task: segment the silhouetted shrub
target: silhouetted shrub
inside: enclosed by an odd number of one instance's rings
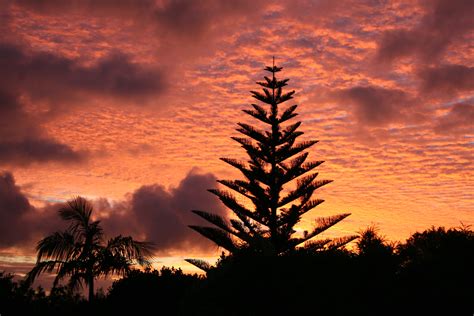
[[[375,227],[370,227],[360,232],[360,237],[356,242],[357,255],[354,263],[357,271],[359,284],[356,296],[357,306],[359,307],[359,311],[365,315],[379,315],[381,310],[385,310],[394,304],[394,296],[396,284],[396,273],[399,259],[396,255],[394,246],[386,241],[384,237],[380,235]],[[387,310],[385,314],[391,314]]]
[[[143,271],[137,270],[133,270],[129,273],[124,278],[114,282],[110,289],[108,297],[108,304],[113,312],[119,314],[129,310],[132,314],[148,313],[151,311],[158,311],[164,315],[177,315],[181,307],[184,296],[202,281],[202,277],[196,275],[184,274],[181,269],[168,268],[164,267],[160,270],[149,270]]]
[[[193,297],[189,298],[184,315],[297,315],[308,311],[312,315],[323,315],[330,310],[333,315],[352,313],[353,309],[353,294],[357,286],[354,278],[358,276],[353,266],[354,254],[348,251],[335,249],[331,251],[319,252],[310,254],[306,251],[296,251],[286,256],[264,256],[248,255],[240,253],[221,258],[217,267],[209,271],[207,278]],[[344,300],[344,304],[339,303]]]
[[[50,316],[61,315],[80,315],[92,309],[79,294],[73,294],[70,289],[61,286],[51,290],[51,294],[47,295],[43,288],[39,287],[35,290],[30,287],[28,283],[23,281],[15,282],[12,275],[6,274],[0,271],[0,312],[2,316],[17,315],[46,315]]]
[[[474,232],[467,228],[453,229],[438,228],[434,227],[423,232],[413,234],[406,242],[398,247],[399,258],[401,262],[399,273],[399,301],[420,311],[438,313],[443,312],[452,315],[472,315],[474,311]]]

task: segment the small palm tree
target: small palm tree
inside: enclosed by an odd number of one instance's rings
[[[89,287],[89,302],[94,299],[94,280],[98,277],[113,274],[123,275],[129,271],[135,262],[143,266],[149,266],[153,248],[152,243],[136,241],[130,237],[119,236],[109,239],[104,245],[103,238],[103,231],[99,221],[92,221],[91,216],[93,209],[92,205],[85,199],[80,196],[67,202],[65,206],[59,210],[59,214],[62,219],[71,223],[65,231],[56,232],[39,241],[36,248],[38,253],[36,265],[27,275],[27,282],[33,282],[38,275],[44,272],[51,272],[56,271],[57,275],[53,284],[55,288],[64,277],[70,277],[68,285],[73,289],[82,288],[83,282]]]

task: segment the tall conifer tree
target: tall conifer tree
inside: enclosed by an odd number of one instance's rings
[[[283,88],[290,79],[277,80],[275,73],[282,71],[282,67],[276,67],[273,61],[273,67],[264,67],[272,76],[264,76],[264,81],[256,83],[262,87],[263,92],[251,91],[253,97],[266,105],[251,104],[253,108],[242,110],[265,125],[263,129],[239,122],[237,131],[245,137],[231,137],[245,149],[249,157],[247,162],[229,158],[220,159],[237,169],[243,174],[245,180],[218,180],[218,182],[233,191],[215,189],[208,190],[217,196],[237,216],[228,222],[218,215],[198,210],[192,211],[215,226],[189,226],[231,253],[246,249],[262,254],[277,255],[288,253],[301,246],[317,251],[323,249],[339,247],[354,239],[355,236],[334,239],[312,240],[318,235],[350,215],[346,213],[317,219],[314,228],[300,236],[296,236],[294,228],[304,214],[321,204],[324,200],[313,197],[314,192],[319,188],[333,181],[331,180],[318,180],[314,169],[324,161],[307,161],[308,153],[304,151],[318,142],[314,140],[297,142],[297,138],[304,133],[298,130],[302,122],[287,123],[296,116],[297,105],[292,105],[283,109],[282,103],[292,99],[295,91],[284,92]],[[205,270],[211,267],[201,260],[188,259],[187,261]],[[247,199],[250,203],[242,204],[232,191]],[[296,182],[292,189],[285,190],[286,185]],[[253,204],[251,209],[247,204]]]

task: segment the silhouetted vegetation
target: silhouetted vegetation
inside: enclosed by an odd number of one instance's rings
[[[263,92],[251,91],[253,97],[266,105],[252,104],[253,109],[243,111],[260,122],[263,128],[256,127],[243,123],[238,123],[238,130],[245,137],[231,137],[245,149],[249,158],[248,162],[227,158],[220,158],[241,172],[246,180],[218,180],[221,184],[239,194],[238,197],[229,191],[217,189],[208,190],[218,197],[236,216],[228,222],[219,215],[197,210],[192,211],[216,227],[189,226],[231,253],[252,251],[257,255],[286,255],[294,251],[299,246],[316,251],[338,248],[353,240],[357,235],[334,239],[312,240],[318,235],[351,214],[347,213],[317,219],[314,228],[310,231],[297,235],[294,227],[300,221],[302,216],[324,201],[313,197],[315,190],[333,181],[329,180],[316,180],[318,174],[312,171],[324,161],[307,161],[308,153],[304,151],[318,142],[314,140],[296,142],[303,133],[299,129],[301,122],[284,125],[296,115],[297,104],[282,109],[283,103],[293,98],[294,90],[284,93],[283,88],[290,79],[277,80],[275,74],[283,69],[274,65],[265,67],[271,74],[271,78],[264,76],[264,82],[257,82],[262,88]],[[188,259],[189,262],[206,271],[212,267],[202,260]],[[246,199],[254,206],[250,208],[239,201],[239,197]]]
[[[65,277],[69,277],[68,286],[71,290],[82,288],[83,281],[89,289],[89,301],[94,298],[94,280],[101,275],[105,277],[111,274],[117,274],[122,275],[128,272],[134,262],[146,266],[150,265],[147,259],[151,254],[152,247],[151,243],[135,241],[130,237],[118,236],[110,239],[103,245],[103,231],[100,225],[100,221],[92,221],[92,206],[85,198],[78,197],[66,203],[66,205],[58,211],[62,219],[71,223],[65,231],[54,233],[39,241],[37,247],[37,261],[35,267],[28,273],[26,281],[30,283],[40,274],[44,272],[56,272],[56,277],[54,281],[54,288]]]
[[[416,233],[407,240],[407,242],[398,246],[397,253],[400,262],[399,266],[400,272],[398,279],[400,288],[398,300],[417,307],[421,311],[429,311],[433,313],[444,311],[448,314],[455,315],[467,314],[471,316],[474,312],[474,231],[464,227],[459,229],[432,228],[421,233]]]
[[[143,271],[137,270],[133,270],[128,273],[126,277],[118,281],[114,282],[109,291],[108,302],[111,310],[118,314],[125,310],[130,310],[137,314],[147,314],[151,311],[158,310],[160,314],[167,315],[179,315],[183,305],[186,296],[192,294],[203,279],[203,277],[196,274],[192,275],[183,273],[181,269],[167,268],[163,267],[160,271],[156,270],[147,270]]]
[[[79,315],[88,309],[88,303],[83,296],[76,292],[75,293],[68,287],[58,286],[51,290],[49,296],[41,286],[36,289],[32,289],[29,283],[24,281],[16,282],[13,279],[13,275],[0,272],[0,306],[2,315]]]
[[[0,273],[0,303],[3,315],[78,315],[86,313],[96,315],[123,315],[149,313],[168,315],[296,315],[304,312],[313,315],[471,315],[474,311],[474,230],[463,228],[433,228],[412,235],[406,242],[395,244],[387,242],[373,227],[363,231],[354,248],[350,250],[342,248],[321,252],[315,252],[302,248],[284,256],[257,255],[253,252],[244,251],[230,255],[223,255],[216,266],[210,269],[206,277],[184,274],[180,269],[166,268],[159,270],[129,270],[122,279],[115,281],[104,296],[97,295],[92,305],[68,287],[56,287],[48,296],[42,288],[33,290],[24,282],[14,282],[11,275]]]

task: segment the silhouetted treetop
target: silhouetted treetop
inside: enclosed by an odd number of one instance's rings
[[[218,215],[199,210],[192,211],[215,226],[189,226],[231,253],[246,248],[261,254],[283,254],[293,251],[297,247],[303,245],[316,251],[331,248],[339,247],[356,238],[352,236],[333,240],[327,239],[312,241],[316,236],[350,215],[346,213],[317,219],[312,230],[302,235],[295,234],[295,225],[300,221],[302,216],[323,202],[321,198],[313,198],[315,191],[332,180],[319,180],[318,173],[312,172],[324,161],[309,161],[307,149],[316,144],[317,140],[297,141],[303,132],[298,130],[302,122],[286,123],[296,116],[297,105],[283,106],[284,103],[292,99],[295,91],[283,91],[288,84],[289,79],[280,80],[274,75],[283,69],[274,65],[265,67],[265,70],[271,73],[271,77],[264,76],[264,80],[256,83],[262,87],[261,91],[251,91],[252,97],[264,104],[252,104],[252,109],[243,109],[245,113],[263,123],[266,127],[262,129],[239,121],[237,131],[244,136],[231,137],[244,148],[249,158],[248,162],[230,158],[220,159],[241,172],[245,179],[217,181],[230,190],[214,189],[208,190],[217,196],[236,216],[228,222]],[[188,261],[204,269],[210,269],[203,261],[190,259]],[[242,196],[249,203],[242,203]],[[291,183],[292,188],[284,188]]]

